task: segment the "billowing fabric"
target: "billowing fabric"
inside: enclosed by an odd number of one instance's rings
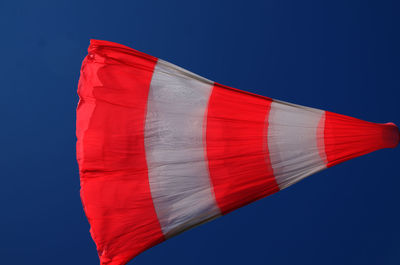
[[[393,123],[377,124],[329,112],[283,102],[224,86],[201,77],[174,65],[122,45],[106,41],[92,40],[81,70],[78,92],[80,99],[77,110],[77,157],[80,173],[82,203],[91,227],[91,234],[95,242],[102,265],[122,265],[145,250],[179,233],[220,216],[287,187],[316,172],[358,156],[383,148],[394,148],[399,142],[399,130]]]

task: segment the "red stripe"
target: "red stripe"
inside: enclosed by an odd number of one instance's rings
[[[206,140],[209,169],[217,203],[223,214],[224,214],[280,190],[275,180],[269,158],[266,135],[268,123],[268,116],[272,99],[256,96],[215,83],[209,102],[207,118]]]
[[[115,45],[108,42],[92,41],[88,56],[83,63],[81,77],[79,85],[80,104],[77,110],[78,156],[81,179],[81,196],[85,211],[91,226],[91,232],[99,253],[101,264],[115,265],[124,264],[139,253],[159,243],[164,239],[153,204],[149,185],[144,143],[144,132],[147,98],[152,75],[157,59],[121,45]]]
[[[327,166],[330,167],[353,158],[384,148],[393,148],[397,145],[399,140],[397,127],[393,124],[380,124],[369,122],[346,116],[326,111],[325,114],[325,123],[324,138],[326,155],[328,162]]]

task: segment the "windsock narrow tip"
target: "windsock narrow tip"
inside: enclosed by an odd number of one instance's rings
[[[383,137],[386,144],[387,142],[388,147],[393,148],[394,148],[399,145],[400,139],[400,131],[399,129],[394,123],[390,122],[385,124],[384,123],[385,128],[383,132]]]
[[[325,112],[324,142],[325,146],[325,151],[329,167],[356,157],[378,150],[385,148],[395,148],[399,143],[400,136],[398,127],[393,123],[384,123],[386,124],[369,122],[347,116],[342,115],[329,112]]]

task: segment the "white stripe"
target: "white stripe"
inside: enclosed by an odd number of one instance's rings
[[[324,122],[320,123],[324,116],[324,111],[311,108],[306,108],[292,104],[278,101],[274,101],[271,105],[268,121],[268,146],[271,163],[277,183],[281,189],[285,188],[295,183],[308,176],[326,168],[325,161],[321,156],[320,151],[324,152],[319,145],[323,140],[323,128],[318,128],[318,126],[323,126]]]
[[[170,237],[187,229],[221,215],[216,203],[210,179],[204,146],[203,132],[205,128],[205,118],[209,97],[213,86],[212,82],[159,59],[154,71],[149,91],[145,129],[145,144],[151,192],[154,204],[164,235]]]

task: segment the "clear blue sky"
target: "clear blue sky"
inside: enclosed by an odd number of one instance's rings
[[[0,1],[1,59],[0,67],[1,101],[1,135],[0,250],[1,264],[60,265],[82,264],[89,265],[98,264],[97,254],[81,204],[79,194],[79,179],[75,154],[75,110],[78,98],[76,92],[81,62],[85,55],[90,38],[102,39],[121,43],[171,62],[217,82],[277,99],[336,112],[375,122],[400,122],[400,1],[339,0],[335,1],[285,0],[243,1],[188,0],[92,1],[38,1]],[[372,265],[400,265],[400,175],[399,171],[400,153],[399,149],[382,150],[323,171],[281,192],[182,234],[145,252],[130,263],[139,265],[156,264],[209,265],[216,264],[321,265],[353,264]]]

